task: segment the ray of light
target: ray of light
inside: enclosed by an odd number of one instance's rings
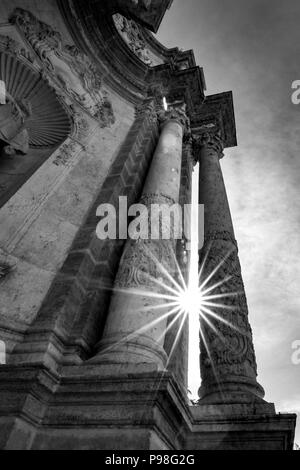
[[[212,311],[213,310],[208,309],[204,306],[202,306],[202,311],[200,315],[203,315],[203,317],[206,316],[202,313],[209,315],[219,321],[225,324],[229,327],[238,331],[240,330],[230,322],[221,316]]]
[[[155,256],[147,246],[145,250],[150,260],[154,262],[160,277],[156,278],[143,271],[138,272],[144,280],[151,282],[151,287],[139,286],[132,288],[114,288],[113,292],[142,297],[152,300],[154,305],[140,306],[138,312],[133,311],[132,315],[143,312],[154,312],[154,318],[148,319],[146,324],[138,328],[134,332],[130,332],[116,343],[100,351],[106,353],[113,350],[123,343],[126,343],[139,336],[144,335],[163,321],[171,319],[158,338],[156,342],[161,343],[165,335],[174,329],[173,340],[165,368],[165,372],[168,367],[182,333],[185,321],[188,316],[200,319],[199,330],[199,335],[207,353],[216,382],[219,383],[218,377],[208,341],[205,337],[205,329],[201,325],[201,321],[219,337],[224,341],[224,337],[217,324],[209,319],[214,319],[239,332],[238,328],[225,318],[222,313],[218,314],[218,310],[236,311],[236,306],[226,304],[221,300],[234,298],[240,294],[236,292],[230,292],[220,293],[215,291],[230,281],[233,277],[229,276],[217,281],[213,280],[232,252],[227,254],[209,274],[203,279],[204,269],[209,251],[207,251],[204,260],[199,267],[199,276],[190,276],[190,281],[186,282],[174,252],[174,265],[177,271],[171,273]],[[164,370],[159,381],[155,381],[158,391],[160,383],[164,376]],[[161,301],[155,306],[156,301]]]
[[[171,350],[170,350],[166,366],[167,369],[169,364],[169,363],[172,357],[178,342],[186,319],[188,314],[186,313],[188,312],[184,312],[181,316],[182,316],[182,319],[176,334]]]
[[[224,257],[216,266],[212,271],[206,278],[204,281],[201,285],[201,289],[202,289],[206,286],[219,270],[232,253],[235,250],[230,250]],[[220,282],[223,283],[226,281],[224,280]],[[204,261],[203,264],[204,265]],[[204,268],[204,266],[202,267]]]

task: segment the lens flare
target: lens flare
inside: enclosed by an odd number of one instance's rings
[[[179,293],[178,298],[178,307],[189,315],[195,316],[201,312],[202,304],[204,302],[204,298],[200,288],[196,287],[198,286],[189,285]]]
[[[227,304],[221,303],[222,299],[239,295],[239,293],[228,292],[221,294],[214,294],[215,290],[227,283],[232,277],[228,277],[216,283],[212,283],[213,278],[226,260],[227,256],[201,283],[199,281],[203,275],[205,259],[200,269],[199,277],[192,276],[187,284],[174,252],[174,263],[176,266],[176,274],[169,272],[166,266],[156,259],[150,249],[145,246],[145,254],[155,263],[160,274],[159,278],[155,278],[148,273],[143,271],[140,276],[149,281],[149,285],[156,285],[157,289],[148,290],[146,286],[141,286],[138,288],[122,289],[118,288],[112,290],[117,293],[127,294],[131,296],[140,296],[150,301],[142,309],[142,311],[155,313],[153,319],[132,333],[124,337],[120,342],[110,346],[105,352],[140,335],[144,335],[155,326],[169,318],[170,320],[167,329],[162,335],[165,335],[169,329],[176,326],[176,332],[173,346],[169,358],[169,362],[175,349],[182,332],[186,320],[190,318],[190,324],[193,324],[193,328],[197,328],[205,345],[206,343],[198,321],[201,319],[218,334],[214,323],[210,320],[215,319],[237,330],[237,328],[225,319],[223,315],[217,313],[217,309],[227,309],[234,310],[234,307]],[[138,313],[133,310],[132,315]],[[155,301],[152,305],[151,300]],[[158,298],[161,302],[157,303]]]

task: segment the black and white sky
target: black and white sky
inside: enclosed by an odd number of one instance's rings
[[[233,90],[239,147],[226,150],[222,166],[238,242],[256,350],[260,382],[266,390],[266,399],[275,403],[278,411],[298,412],[300,421],[300,366],[292,363],[292,344],[300,338],[300,144],[300,105],[291,104],[292,82],[300,79],[300,0],[198,0],[174,0],[172,8],[166,14],[157,37],[166,46],[194,50],[197,64],[204,68],[207,85],[207,95]],[[300,444],[300,422],[296,441]]]

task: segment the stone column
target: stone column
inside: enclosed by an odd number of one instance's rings
[[[175,261],[176,257],[176,240],[172,239],[173,231],[171,230],[171,239],[166,240],[162,239],[162,228],[166,229],[166,221],[160,219],[159,230],[159,239],[151,241],[151,227],[149,227],[149,239],[127,240],[116,279],[104,335],[99,345],[99,353],[91,362],[127,364],[148,363],[155,364],[156,368],[160,370],[165,368],[167,357],[164,347],[164,343],[168,320],[166,315],[168,309],[159,307],[165,303],[160,297],[149,297],[148,294],[169,294],[162,285],[170,283],[161,267],[162,265],[173,277],[176,269]],[[185,107],[181,105],[160,114],[161,132],[159,140],[144,187],[140,203],[147,207],[150,219],[150,204],[164,205],[170,207],[179,202],[180,182],[182,159],[182,144],[184,130],[188,122],[185,112]],[[157,279],[161,282],[162,286],[157,285]]]
[[[223,157],[223,144],[219,132],[211,130],[202,134],[197,140],[197,148],[200,167],[200,179],[199,183],[200,201],[205,207],[205,244],[199,254],[200,269],[203,265],[201,283],[205,282],[208,276],[216,270],[214,275],[202,290],[216,286],[208,295],[230,294],[228,297],[211,299],[213,303],[222,304],[223,307],[209,307],[211,311],[219,316],[220,320],[215,318],[204,311],[200,321],[200,360],[202,383],[199,391],[200,403],[247,403],[263,399],[264,393],[263,389],[256,381],[257,369],[251,329],[248,318],[248,310],[238,253],[231,216],[219,159]]]

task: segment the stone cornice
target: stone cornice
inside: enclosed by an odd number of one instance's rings
[[[202,106],[205,97],[204,94],[204,87],[202,71],[200,67],[195,67],[184,70],[179,70],[174,67],[174,64],[163,64],[165,65],[157,66],[150,70],[148,75],[150,84],[149,93],[153,95],[157,95],[161,97],[165,96],[168,103],[172,103],[181,101],[186,103],[187,107],[187,112],[189,116],[197,115]]]
[[[205,97],[204,93],[206,86],[202,68],[196,66],[193,51],[180,52],[177,48],[167,49],[154,38],[151,33],[141,27],[141,32],[147,45],[161,57],[166,62],[158,66],[150,67],[141,60],[128,46],[118,32],[111,14],[111,10],[107,10],[106,1],[96,5],[92,0],[57,0],[66,23],[73,37],[75,43],[82,50],[86,52],[97,65],[102,73],[104,82],[122,96],[135,105],[139,105],[147,98],[155,99],[160,105],[164,95],[169,103],[177,101],[184,101],[187,106],[187,113],[191,120],[191,129],[195,134],[203,132],[202,126],[214,124],[221,130],[225,148],[237,145],[234,114],[231,92]]]
[[[176,95],[175,100],[181,99],[187,103],[188,112],[195,112],[201,105],[204,98],[205,83],[202,69],[198,67],[190,67],[196,62],[192,51],[181,52],[176,48],[168,50],[157,42],[150,33],[141,29],[146,41],[151,40],[150,48],[161,49],[161,57],[170,62],[154,67],[150,67],[145,64],[133,53],[117,31],[111,14],[100,15],[98,10],[92,7],[91,0],[85,2],[74,0],[57,0],[66,24],[70,31],[77,46],[91,56],[103,74],[103,81],[135,105],[139,104],[147,97],[154,97],[158,88],[164,90],[162,96],[166,94]],[[169,101],[174,101],[172,95]]]
[[[226,92],[224,93],[208,96],[207,96],[204,101],[198,112],[191,116],[191,127],[194,136],[200,135],[213,129],[219,132],[224,144],[224,148],[228,148],[237,146],[236,127],[232,92]]]

